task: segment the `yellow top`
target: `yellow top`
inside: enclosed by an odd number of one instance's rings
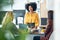
[[[31,23],[35,23],[36,28],[38,25],[39,27],[39,18],[37,13],[36,12],[32,13],[29,13],[29,12],[25,14],[24,23],[24,24]]]

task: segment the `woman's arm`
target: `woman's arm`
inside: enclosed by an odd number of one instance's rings
[[[46,36],[46,38],[48,38],[49,39],[53,31],[53,29],[52,27],[50,31]]]
[[[24,19],[24,24],[27,24],[27,14],[26,12]]]
[[[41,40],[49,40],[50,37],[53,31],[53,26],[48,34],[47,33],[45,37],[40,37]]]
[[[39,26],[39,17],[37,13],[36,14],[35,26],[37,26],[35,27]]]

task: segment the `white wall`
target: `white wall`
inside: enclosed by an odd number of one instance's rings
[[[46,0],[46,4],[48,4],[46,6],[48,10],[53,10],[54,8],[54,0]]]
[[[25,9],[25,0],[14,0],[13,9],[14,10],[18,10]]]
[[[54,33],[55,31],[54,36],[55,40],[60,40],[60,0],[55,0],[54,5]]]

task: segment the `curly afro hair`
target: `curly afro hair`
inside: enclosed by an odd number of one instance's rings
[[[25,7],[29,12],[29,7],[30,5],[33,9],[33,11],[36,11],[37,7],[37,4],[34,2],[33,2],[26,4]]]

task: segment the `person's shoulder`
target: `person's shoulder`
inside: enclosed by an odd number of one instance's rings
[[[37,14],[37,12],[33,12],[36,14]]]
[[[33,13],[36,15],[38,15],[38,13],[36,12]]]
[[[27,15],[29,12],[24,13]]]
[[[29,12],[26,12],[25,15],[28,16],[29,14]]]

